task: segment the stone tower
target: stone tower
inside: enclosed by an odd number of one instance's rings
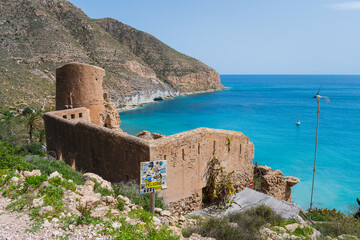
[[[71,108],[85,107],[90,109],[90,118],[92,123],[99,125],[103,125],[103,121],[104,103],[102,83],[106,72],[102,68],[86,64],[72,62],[56,69],[56,110],[73,109]]]

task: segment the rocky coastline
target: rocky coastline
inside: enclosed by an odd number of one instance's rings
[[[160,90],[155,94],[147,95],[147,97],[142,95],[144,93],[138,93],[138,95],[135,95],[125,98],[122,104],[117,103],[116,106],[116,110],[119,112],[127,111],[136,109],[136,108],[149,104],[155,103],[159,101],[155,99],[159,97],[163,99],[160,100],[169,100],[174,98],[177,97],[193,95],[221,91],[227,89],[226,87],[225,87],[221,89],[197,91],[191,92],[182,92],[178,91],[172,92],[161,92]],[[143,101],[131,101],[131,99],[140,99]]]

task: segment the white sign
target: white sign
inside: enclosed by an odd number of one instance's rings
[[[149,193],[162,190],[167,188],[166,184],[167,174],[167,161],[165,160],[158,160],[160,161],[141,162],[140,165],[140,194]]]

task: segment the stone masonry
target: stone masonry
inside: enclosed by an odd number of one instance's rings
[[[245,135],[239,132],[204,128],[200,128],[166,137],[155,133],[153,139],[148,131],[137,137],[118,131],[120,122],[118,115],[107,95],[103,93],[101,84],[104,76],[104,70],[100,68],[78,63],[71,63],[57,69],[56,111],[47,113],[44,116],[48,152],[58,159],[63,159],[75,169],[96,173],[108,181],[117,182],[135,180],[139,183],[140,173],[140,162],[158,160],[168,160],[167,179],[167,189],[160,192],[170,209],[175,212],[185,213],[202,208],[202,190],[207,184],[206,170],[209,162],[214,156],[220,160],[226,172],[234,172],[234,183],[237,191],[244,189],[252,180],[254,176],[254,166],[252,162],[254,155],[254,146]]]
[[[90,110],[90,119],[92,123],[114,129],[119,129],[120,123],[120,118],[114,106],[111,101],[103,90],[102,85],[105,74],[105,70],[99,67],[83,64],[72,62],[74,63],[69,63],[61,67],[56,70],[56,110],[72,109],[82,107],[84,107]]]

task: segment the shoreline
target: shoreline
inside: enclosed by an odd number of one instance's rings
[[[115,108],[118,113],[127,111],[134,110],[138,108],[146,105],[164,101],[173,99],[177,97],[179,97],[191,95],[207,93],[220,91],[228,89],[228,87],[224,87],[223,89],[215,89],[200,91],[191,92],[187,93],[183,93],[176,96],[165,98],[163,100],[155,101],[154,100],[135,105],[127,105],[119,108]]]

